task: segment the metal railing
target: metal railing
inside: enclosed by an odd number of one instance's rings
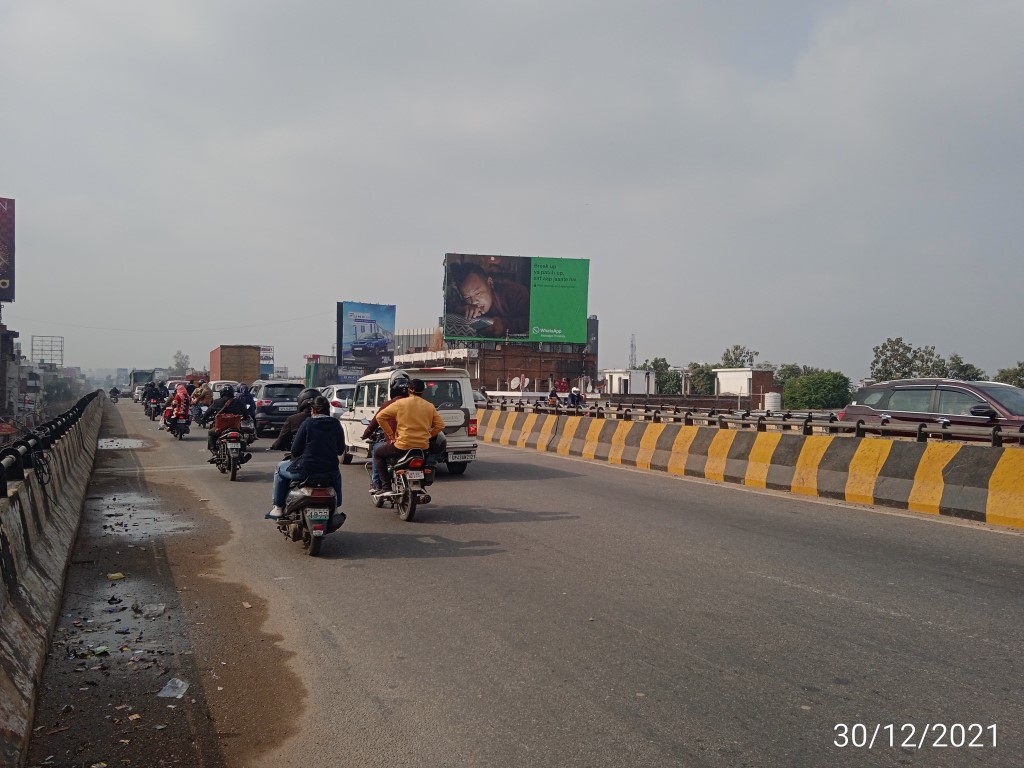
[[[98,391],[84,396],[71,408],[55,418],[40,425],[21,439],[16,440],[0,451],[0,498],[6,498],[8,493],[8,481],[19,481],[25,479],[25,470],[34,468],[35,454],[49,449],[76,425],[93,399],[99,395]]]
[[[998,426],[955,426],[947,423],[907,422],[893,423],[883,418],[880,424],[867,424],[864,420],[842,421],[832,412],[810,411],[791,412],[752,411],[728,411],[712,409],[665,407],[642,403],[589,403],[584,407],[573,407],[536,402],[526,402],[516,399],[488,401],[487,410],[507,411],[553,415],[580,416],[601,419],[714,427],[721,429],[752,429],[758,431],[794,431],[804,435],[824,434],[863,437],[870,435],[893,438],[911,438],[918,442],[925,442],[929,440],[985,442],[996,448],[1008,443],[1024,444],[1024,427],[1013,431],[1007,431]]]

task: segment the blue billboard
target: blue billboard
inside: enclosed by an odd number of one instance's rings
[[[396,306],[345,301],[337,303],[337,350],[338,366],[345,368],[360,368],[370,372],[377,367],[390,365],[394,362]]]

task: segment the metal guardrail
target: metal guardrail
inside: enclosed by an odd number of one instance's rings
[[[1024,446],[1024,427],[1016,431],[1004,431],[1000,426],[984,427],[952,426],[948,424],[892,422],[884,418],[880,424],[867,424],[862,420],[841,422],[834,413],[807,411],[774,413],[770,411],[752,412],[721,411],[714,409],[659,408],[648,404],[589,404],[585,407],[554,406],[539,402],[527,402],[511,399],[488,402],[487,410],[507,411],[553,415],[583,416],[600,419],[661,423],[679,423],[689,426],[707,426],[722,429],[753,429],[759,432],[772,431],[798,431],[803,435],[825,434],[861,437],[876,435],[883,437],[909,437],[919,442],[927,442],[930,438],[945,441],[965,440],[988,443],[995,448],[1009,442]]]
[[[0,451],[0,498],[6,498],[8,493],[8,481],[25,480],[25,470],[33,468],[35,459],[33,455],[40,451],[48,450],[76,425],[93,399],[99,395],[98,391],[84,396],[71,408],[57,417],[40,425],[22,439],[16,440]]]

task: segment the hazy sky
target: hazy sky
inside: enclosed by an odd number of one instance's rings
[[[771,0],[632,0],[289,2],[190,0],[130,2],[8,0],[0,5],[0,196],[17,199],[17,302],[3,308],[4,321],[23,335],[64,335],[67,364],[96,367],[167,365],[179,347],[201,365],[219,343],[274,345],[278,363],[299,370],[304,352],[331,353],[336,300],[396,303],[399,328],[433,325],[440,314],[445,251],[591,259],[590,312],[600,316],[600,366],[624,367],[633,333],[639,359],[663,355],[673,364],[716,360],[736,342],[761,351],[761,361],[796,362],[867,376],[873,347],[892,335],[960,355],[992,374],[1024,358],[1020,319],[1024,264],[1020,256],[1024,166],[1024,6],[1020,0]]]

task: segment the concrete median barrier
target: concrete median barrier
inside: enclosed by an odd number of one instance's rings
[[[0,499],[0,570],[4,587],[0,591],[0,756],[5,766],[21,766],[27,753],[38,683],[41,677],[49,643],[61,604],[65,571],[72,552],[95,455],[104,399],[92,396],[72,426],[60,425],[60,436],[41,445],[29,455],[32,468],[24,469],[24,479],[9,482],[6,498]]]
[[[585,416],[482,410],[477,413],[483,441],[717,481],[864,504],[885,506],[1024,529],[1024,448],[941,442],[928,443],[841,435],[804,435],[793,432],[724,429],[671,423],[602,419]]]

